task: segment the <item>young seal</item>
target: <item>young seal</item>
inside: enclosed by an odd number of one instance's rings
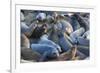
[[[57,44],[50,40],[49,40],[47,35],[43,35],[40,39],[41,40],[37,43],[42,44],[46,44],[53,47],[58,48],[56,49],[60,52],[62,52],[61,47]]]
[[[77,38],[83,35],[85,31],[86,30],[82,27],[76,30],[70,34],[70,38],[71,38],[74,44],[77,43]]]
[[[37,52],[31,49],[32,48],[21,47],[21,59],[22,59],[30,61],[35,61],[35,62],[39,61],[39,60],[41,57],[41,55]]]
[[[71,42],[65,37],[64,33],[61,32],[60,34],[60,31],[58,35],[59,39],[59,44],[61,47],[63,52],[65,52],[69,50],[69,48],[70,50],[72,46],[73,46]]]
[[[46,58],[55,58],[59,56],[59,54],[58,50],[54,47],[50,46],[46,44],[32,44],[31,46],[32,50],[33,50],[41,54],[42,56],[41,61],[44,61],[48,59]]]

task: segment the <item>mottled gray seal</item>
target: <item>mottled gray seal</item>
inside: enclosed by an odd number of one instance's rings
[[[39,61],[40,57],[41,59],[41,54],[40,54],[37,52],[31,49],[32,48],[21,47],[21,59],[27,60],[30,61],[36,61],[34,62]]]
[[[42,56],[41,61],[43,61],[47,59],[48,57],[51,58],[55,58],[59,56],[59,54],[58,50],[54,47],[50,46],[46,44],[32,44],[31,46],[32,50],[36,50],[35,51],[40,53]]]

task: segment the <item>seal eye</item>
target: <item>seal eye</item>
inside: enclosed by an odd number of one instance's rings
[[[55,53],[51,54],[54,56],[52,57],[57,57],[57,54]]]
[[[57,58],[59,55],[59,53],[57,52],[53,52],[52,54],[52,58]]]

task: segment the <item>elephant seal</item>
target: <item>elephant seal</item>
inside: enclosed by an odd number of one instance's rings
[[[46,19],[46,14],[44,13],[38,13],[38,16],[37,14],[36,18],[38,21],[42,21]]]
[[[59,40],[59,44],[61,47],[63,52],[65,52],[69,50],[69,48],[70,50],[72,46],[73,46],[71,42],[66,38],[63,32],[59,32],[58,34]]]
[[[50,40],[49,40],[47,35],[43,35],[42,37],[41,35],[40,41],[37,43],[42,44],[46,44],[53,47],[58,48],[56,49],[60,52],[62,52],[61,47],[57,44]]]
[[[75,17],[78,21],[81,27],[84,27],[85,31],[89,30],[89,23],[79,14],[75,14],[72,16],[76,16]]]
[[[37,39],[38,39],[45,33],[46,33],[47,26],[46,25],[46,24],[41,25],[43,26],[38,26],[33,30],[31,35],[30,38]]]
[[[58,50],[54,47],[50,46],[46,44],[32,44],[31,46],[32,50],[34,50],[42,55],[42,57],[40,61],[44,61],[48,59],[46,58],[55,58],[59,56],[59,54]]]
[[[81,28],[80,28],[76,30],[70,34],[70,39],[71,37],[72,41],[74,44],[77,43],[77,38],[84,34],[85,30],[82,26]]]
[[[38,62],[41,57],[40,53],[37,52],[31,49],[32,48],[21,47],[21,59],[22,59],[30,61],[35,61],[36,62],[37,60]]]

